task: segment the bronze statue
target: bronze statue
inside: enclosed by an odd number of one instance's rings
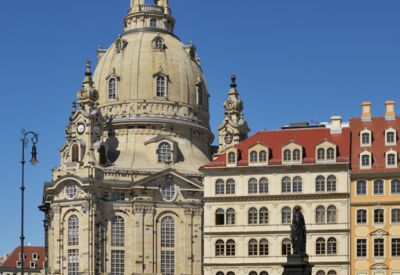
[[[292,244],[293,254],[306,254],[306,228],[303,214],[302,213],[300,207],[296,206],[294,209],[293,214],[293,218],[291,228],[291,240]]]

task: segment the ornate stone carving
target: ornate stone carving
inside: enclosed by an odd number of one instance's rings
[[[83,213],[87,213],[87,212],[89,209],[89,202],[86,201],[82,203],[81,208]]]
[[[123,52],[123,51],[126,47],[128,43],[128,42],[120,37],[116,40],[115,44],[116,46],[116,52],[118,53]]]

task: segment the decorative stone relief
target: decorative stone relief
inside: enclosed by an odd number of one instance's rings
[[[116,52],[118,53],[123,52],[123,51],[126,47],[128,43],[128,42],[120,37],[116,40],[115,45],[116,43]]]
[[[81,206],[82,212],[85,213],[89,210],[89,204],[86,200],[86,202],[83,202]]]

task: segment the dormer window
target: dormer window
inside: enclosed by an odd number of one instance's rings
[[[167,78],[163,75],[158,75],[156,79],[156,96],[159,97],[166,97],[167,93]]]
[[[319,148],[321,149],[318,149],[317,154],[317,159],[320,160],[324,160],[325,158],[325,150],[323,148]]]
[[[360,134],[361,141],[360,139],[361,146],[370,146],[371,144],[371,131],[367,129],[363,129],[365,130],[361,131],[361,136]]]
[[[316,161],[319,162],[332,162],[336,160],[336,145],[329,141],[326,140],[316,146],[316,152],[315,150],[316,157]]]
[[[108,99],[111,100],[116,100],[117,98],[117,78],[115,77],[110,77],[108,81]]]
[[[172,161],[172,151],[170,143],[164,142],[160,144],[157,151],[158,157],[158,162],[161,163],[171,163]]]
[[[284,161],[291,161],[291,151],[289,149],[285,149],[283,154],[284,156]]]
[[[386,152],[386,167],[390,168],[397,167],[397,152],[396,152],[392,150],[388,152]]]
[[[228,155],[228,164],[235,164],[236,162],[236,157],[234,152],[230,152]]]
[[[366,169],[371,168],[371,153],[369,152],[363,152],[360,156],[360,164],[361,168]]]
[[[335,158],[335,152],[334,148],[328,148],[327,151],[327,160],[334,160]]]
[[[250,154],[250,162],[252,163],[256,163],[258,160],[258,156],[257,151],[252,151]]]
[[[295,149],[293,152],[293,161],[300,161],[301,159],[301,151],[299,149]]]
[[[396,145],[396,131],[394,129],[390,128],[389,130],[388,128],[385,132],[386,137],[385,140],[386,145]]]
[[[266,162],[267,160],[267,152],[265,151],[260,151],[259,156],[259,162]]]

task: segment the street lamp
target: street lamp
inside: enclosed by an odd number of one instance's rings
[[[20,235],[21,247],[20,257],[21,263],[21,275],[24,275],[24,238],[25,240],[24,231],[24,196],[25,186],[24,177],[25,155],[25,147],[29,144],[29,140],[32,142],[31,157],[30,163],[34,166],[40,162],[37,159],[37,150],[36,145],[38,142],[38,134],[32,131],[25,132],[25,130],[22,130],[22,136],[21,140],[22,146],[22,150],[21,169],[22,167],[21,190],[21,237]]]

